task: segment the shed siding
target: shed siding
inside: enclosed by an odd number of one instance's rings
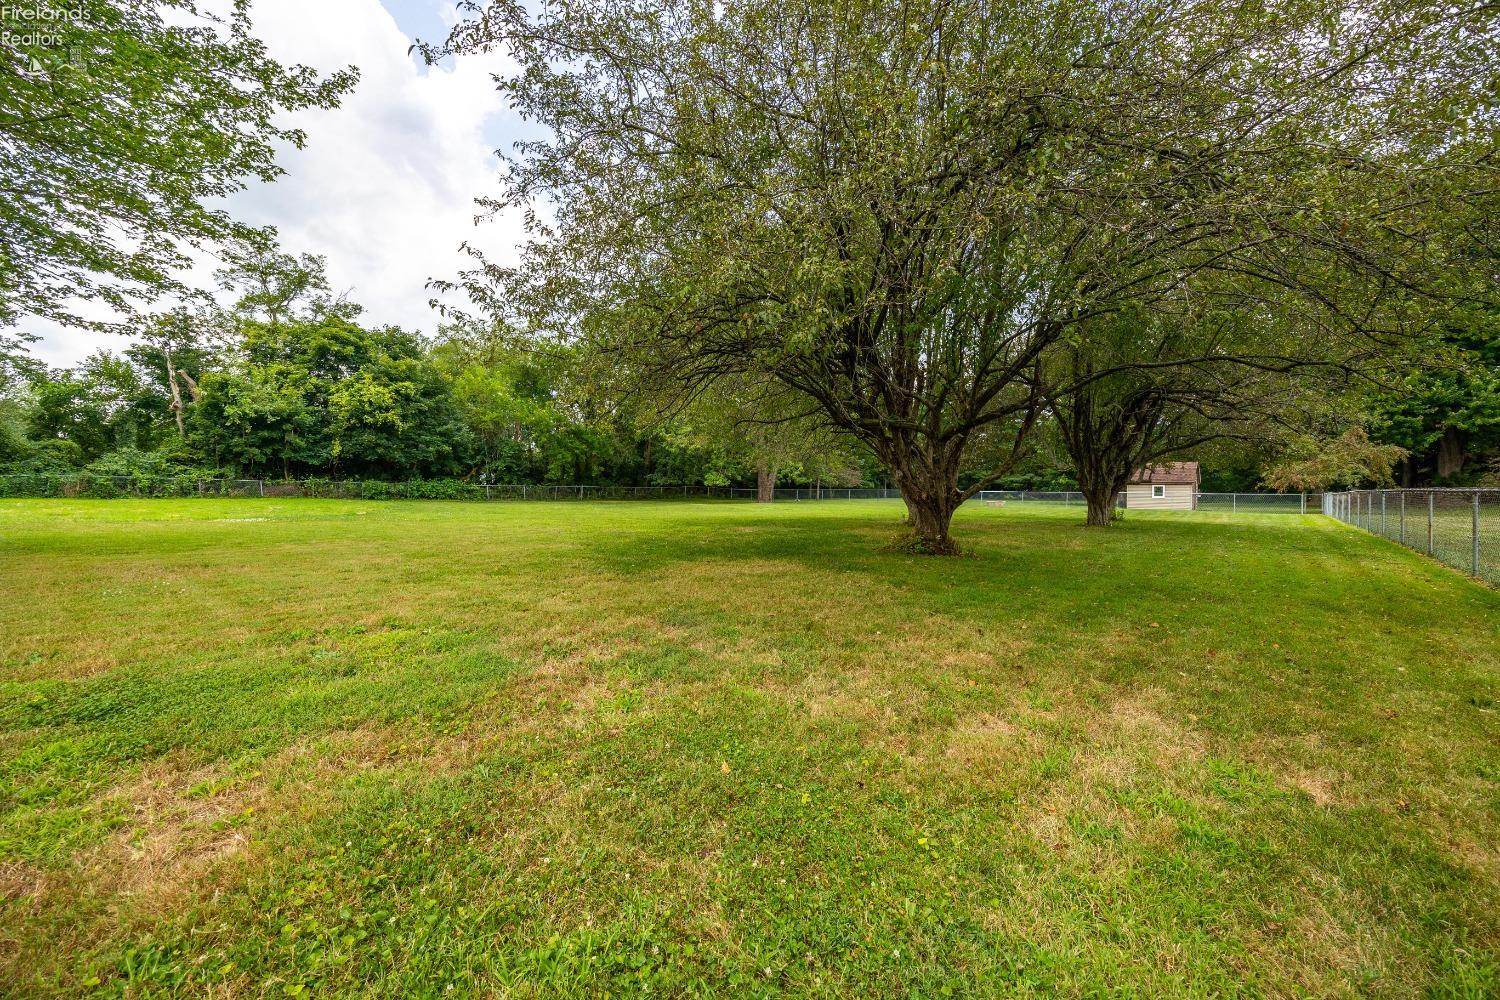
[[[1165,484],[1165,496],[1161,498],[1153,498],[1151,484],[1128,484],[1126,488],[1127,497],[1126,504],[1127,509],[1167,509],[1190,510],[1195,508],[1195,487],[1187,484]]]

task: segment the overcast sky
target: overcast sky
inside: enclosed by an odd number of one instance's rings
[[[303,63],[328,72],[352,63],[360,68],[361,81],[338,109],[289,116],[308,136],[304,150],[284,149],[278,160],[287,173],[272,185],[257,184],[229,200],[232,213],[246,222],[277,227],[284,251],[325,255],[331,284],[365,306],[365,321],[431,332],[437,325],[425,281],[454,276],[466,264],[457,247],[467,239],[501,258],[513,253],[521,232],[517,222],[497,220],[473,226],[475,196],[498,191],[496,148],[508,148],[519,133],[519,123],[505,110],[488,74],[501,67],[496,58],[467,57],[431,68],[406,52],[414,37],[436,42],[445,37],[453,0],[258,0],[252,9],[256,30],[279,61]],[[33,352],[50,365],[71,365],[99,347],[120,348],[122,339],[31,323],[23,327],[44,336]],[[203,284],[211,284],[211,267],[197,276]]]

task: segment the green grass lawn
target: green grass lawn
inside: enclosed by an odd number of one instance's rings
[[[924,559],[882,552],[900,504],[411,504],[207,501],[0,501],[0,995],[267,996],[722,995],[903,996],[1495,995],[1500,976],[1500,595],[1400,547],[1317,516],[1135,513],[1107,532],[1081,528],[1077,509],[964,509],[955,526],[970,558]]]

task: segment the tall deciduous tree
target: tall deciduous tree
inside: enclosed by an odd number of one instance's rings
[[[157,389],[143,379],[140,371],[126,359],[99,351],[70,371],[59,371],[34,382],[32,403],[27,414],[29,436],[39,440],[64,440],[72,443],[81,461],[91,461],[117,448],[153,449],[169,431],[164,419],[167,410]]]
[[[326,259],[320,255],[308,254],[295,255],[281,251],[272,246],[257,246],[227,252],[224,256],[224,264],[214,273],[220,289],[238,295],[232,309],[241,320],[252,320],[274,329],[298,317],[335,313],[347,319],[353,319],[363,308],[342,297],[332,297],[326,273]]]
[[[533,234],[520,267],[481,266],[463,282],[481,306],[505,301],[535,324],[671,376],[689,390],[726,376],[768,377],[818,402],[828,420],[864,442],[890,470],[909,505],[920,550],[950,553],[949,522],[960,502],[1006,471],[1004,460],[964,489],[958,482],[972,448],[1015,455],[1042,408],[1036,371],[1047,351],[1085,323],[1180,296],[1204,275],[1241,275],[1285,288],[1341,322],[1363,323],[1361,295],[1419,288],[1441,270],[1422,240],[1421,207],[1463,191],[1477,157],[1456,155],[1455,134],[1482,130],[1495,59],[1493,16],[1468,5],[1406,2],[1139,3],[1092,0],[856,0],[832,5],[733,1],[663,6],[588,0],[557,6],[497,0],[455,30],[449,45],[459,51],[504,47],[520,67],[499,84],[521,114],[546,126],[548,138],[520,146],[495,207],[526,206]]]
[[[1411,365],[1373,400],[1372,429],[1381,441],[1405,448],[1410,456],[1404,472],[1410,477],[1412,460],[1431,456],[1431,471],[1439,481],[1451,481],[1463,475],[1469,458],[1500,452],[1500,311],[1479,311],[1433,340],[1419,362]]]
[[[195,313],[184,306],[147,317],[139,329],[140,341],[127,350],[127,354],[147,377],[159,382],[168,399],[168,408],[181,440],[186,440],[186,415],[188,406],[202,398],[198,383],[207,359],[205,332],[210,326],[203,313]]]
[[[1323,439],[1310,435],[1298,436],[1288,443],[1283,456],[1265,470],[1265,481],[1277,490],[1313,492],[1339,487],[1349,488],[1368,482],[1382,487],[1392,485],[1392,467],[1406,455],[1406,450],[1398,446],[1372,443],[1364,429],[1355,427],[1336,438]]]
[[[37,10],[36,4],[9,4],[4,26],[19,44],[0,47],[0,157],[7,177],[0,184],[0,325],[28,313],[68,323],[81,322],[70,300],[95,298],[124,311],[133,301],[180,289],[177,273],[187,265],[186,247],[264,243],[265,234],[236,220],[212,202],[243,187],[247,177],[270,182],[281,172],[274,159],[278,145],[302,146],[302,131],[286,126],[282,112],[335,105],[357,80],[353,68],[322,77],[308,67],[279,65],[252,32],[248,0],[235,0],[222,14],[212,15],[190,0],[82,0],[40,4],[54,13],[41,30],[15,12]]]
[[[1206,309],[1184,300],[1172,308],[1165,301],[1150,309],[1124,309],[1081,325],[1051,351],[1039,371],[1041,389],[1087,500],[1087,524],[1101,526],[1111,524],[1116,499],[1135,470],[1215,442],[1264,440],[1272,429],[1305,431],[1316,423],[1329,399],[1347,390],[1351,374],[1386,357],[1385,345],[1354,332],[1339,336],[1324,328],[1312,336],[1298,324],[1305,312],[1294,305],[1244,295],[1237,302],[1222,294],[1204,297]]]

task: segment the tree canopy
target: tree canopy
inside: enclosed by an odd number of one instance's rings
[[[248,177],[270,182],[282,172],[274,160],[278,146],[303,146],[304,133],[285,124],[284,112],[335,105],[357,80],[353,67],[323,77],[310,67],[279,65],[252,32],[249,0],[236,0],[218,15],[189,0],[91,0],[44,6],[58,15],[44,29],[6,17],[5,27],[17,44],[0,47],[0,154],[8,175],[0,188],[0,326],[29,314],[71,324],[81,323],[74,299],[97,300],[123,311],[167,293],[185,291],[178,277],[191,247],[266,245],[268,235],[234,219],[214,201],[243,187]]]
[[[499,84],[520,114],[545,126],[548,137],[521,145],[493,207],[526,206],[533,235],[517,268],[484,264],[462,282],[481,307],[516,311],[533,327],[659,372],[689,390],[725,377],[766,376],[816,403],[825,422],[861,440],[891,472],[908,500],[921,549],[949,552],[948,522],[958,503],[1006,471],[1046,409],[1036,372],[1049,352],[1105,318],[1210,300],[1220,310],[1276,308],[1291,346],[1358,339],[1388,343],[1430,328],[1439,303],[1463,294],[1432,221],[1490,196],[1494,18],[1468,5],[1400,2],[1158,5],[1071,0],[995,4],[982,0],[868,0],[831,6],[738,2],[661,7],[590,0],[558,7],[499,0],[453,31],[451,50],[504,49],[519,67]],[[958,486],[975,449],[995,455],[986,477]],[[1179,362],[1201,358],[1201,345],[1189,345]]]

